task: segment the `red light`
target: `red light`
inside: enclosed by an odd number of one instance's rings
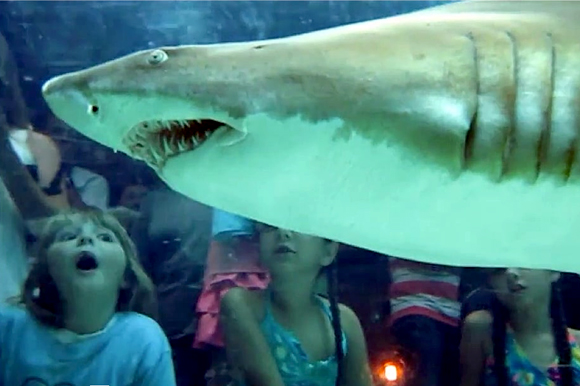
[[[392,363],[385,363],[384,368],[383,375],[386,380],[390,382],[394,382],[398,380],[399,378],[399,370],[398,366]]]

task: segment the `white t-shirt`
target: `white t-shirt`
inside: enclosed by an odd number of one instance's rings
[[[27,143],[28,135],[28,130],[20,129],[10,131],[9,136],[9,140],[12,148],[19,158],[22,164],[27,165],[36,165],[36,161],[34,156],[30,150]]]
[[[109,206],[109,200],[110,192],[108,181],[102,176],[84,168],[78,167],[73,167],[70,174],[71,179],[81,198],[84,203],[102,210],[106,210]]]

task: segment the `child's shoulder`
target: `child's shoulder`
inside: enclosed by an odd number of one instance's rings
[[[340,314],[341,319],[352,320],[354,319],[358,321],[358,317],[357,317],[355,312],[349,307],[346,305],[342,303],[337,303]],[[322,295],[318,295],[318,297],[326,307],[330,308],[330,301],[327,297]]]
[[[345,318],[348,320],[352,319],[356,319],[358,322],[358,317],[357,317],[355,312],[349,307],[339,302],[338,307],[340,312],[341,318]]]
[[[489,310],[481,309],[474,311],[470,312],[465,318],[463,322],[463,329],[466,330],[483,332],[481,331],[489,332],[493,321],[493,315]]]
[[[239,287],[233,287],[226,292],[221,301],[220,306],[223,311],[230,314],[235,314],[241,312],[250,312],[259,320],[261,320],[263,315],[266,296],[265,290],[250,290]]]
[[[339,311],[341,324],[344,331],[349,336],[349,332],[358,331],[361,325],[358,317],[354,311],[349,307],[341,303],[338,303],[338,309]],[[324,296],[319,296],[319,298],[327,308],[330,308],[330,303],[329,299]]]
[[[354,333],[358,333],[359,330],[363,331],[362,330],[361,324],[359,319],[355,312],[349,307],[339,302],[338,306],[340,314],[341,322],[344,330],[347,335],[351,335]]]
[[[355,312],[349,307],[339,302],[338,307],[340,318],[340,322],[341,328],[346,339],[344,347],[354,347],[362,347],[365,343],[364,333],[359,319]],[[323,298],[323,301],[330,307],[330,303],[328,299]]]
[[[489,310],[478,310],[472,312],[466,316],[462,324],[462,336],[466,337],[473,341],[481,341],[491,343],[492,332],[493,316]]]
[[[137,341],[147,345],[152,343],[162,346],[166,346],[168,343],[165,335],[159,324],[151,318],[142,314],[134,312],[121,312],[116,314],[116,320],[113,329],[115,329],[114,336],[123,336],[128,341],[136,340]]]
[[[0,324],[11,324],[19,322],[27,322],[33,319],[24,306],[8,304],[4,304],[0,306]]]
[[[12,339],[15,337],[22,336],[25,331],[39,331],[39,324],[35,322],[33,317],[24,306],[16,305],[4,305],[0,305],[0,342],[6,342],[6,339]]]
[[[118,312],[116,315],[116,324],[120,327],[129,327],[133,329],[139,329],[140,331],[144,331],[158,333],[163,333],[162,329],[157,322],[153,319],[145,315],[135,312]]]

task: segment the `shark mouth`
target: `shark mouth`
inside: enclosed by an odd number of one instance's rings
[[[195,120],[158,120],[141,122],[132,128],[124,138],[124,142],[134,157],[139,158],[156,168],[161,169],[169,158],[195,149],[200,146],[212,135],[219,129],[223,128],[227,131],[237,131],[228,125],[218,121],[206,119],[197,119]]]

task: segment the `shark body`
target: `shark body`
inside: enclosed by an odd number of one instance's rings
[[[440,6],[408,14],[278,39],[251,42],[170,47],[142,51],[78,72],[52,78],[43,87],[44,97],[55,114],[81,133],[105,145],[147,161],[172,188],[200,202],[276,226],[324,237],[387,254],[426,262],[460,266],[542,268],[580,273],[580,26],[580,2],[556,1],[467,1]],[[183,127],[198,134],[184,143]]]

